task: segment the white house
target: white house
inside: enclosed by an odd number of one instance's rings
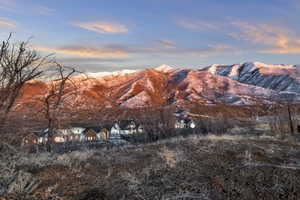
[[[188,119],[180,119],[176,121],[174,126],[176,130],[177,129],[192,128],[192,129],[196,128],[196,122],[195,124],[194,120]]]
[[[137,133],[141,133],[144,132],[144,128],[143,125],[139,124],[132,120],[122,120],[118,122],[115,122],[111,128],[109,136],[109,138],[121,138],[121,135],[129,135]]]
[[[137,124],[132,120],[123,120],[121,121],[120,121],[119,125],[121,130],[120,130],[121,132],[120,133],[124,135],[126,135],[133,134],[137,132]]]
[[[55,132],[53,136],[52,137],[52,141],[58,143],[62,143],[70,141],[84,141],[84,137],[85,138],[83,133],[85,129],[86,128],[78,127],[71,127],[69,128],[64,128],[55,130]],[[47,129],[43,132],[47,133],[48,131],[48,129]],[[47,139],[48,141],[48,136]]]
[[[112,139],[117,139],[121,137],[121,129],[119,125],[119,123],[115,122],[111,128],[109,135],[109,138]]]

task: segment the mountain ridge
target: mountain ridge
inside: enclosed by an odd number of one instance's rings
[[[199,69],[176,68],[167,65],[141,70],[126,70],[93,76],[80,75],[72,77],[73,81],[79,88],[77,96],[73,98],[72,106],[75,105],[80,108],[93,108],[118,107],[135,108],[147,106],[164,106],[168,105],[205,104],[210,105],[217,104],[246,105],[258,103],[271,103],[276,101],[281,98],[281,94],[291,93],[297,101],[300,100],[300,72],[298,66],[292,65],[270,65],[258,62],[247,62],[245,63],[230,65],[213,65]],[[20,101],[25,102],[45,95],[47,91],[47,82],[32,82],[24,87]]]
[[[211,65],[200,70],[206,71],[215,75],[221,75],[240,82],[245,84],[252,85],[274,90],[278,92],[289,92],[300,93],[300,69],[299,65],[286,65],[280,64],[276,65],[272,64],[267,64],[259,62],[247,62],[238,64],[230,65]]]

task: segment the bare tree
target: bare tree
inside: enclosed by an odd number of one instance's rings
[[[59,115],[64,111],[62,110],[66,108],[65,104],[66,105],[74,103],[74,98],[76,98],[77,88],[76,83],[72,82],[71,76],[78,72],[74,68],[63,66],[58,63],[54,63],[56,64],[53,75],[57,78],[48,82],[48,90],[46,94],[39,99],[42,104],[42,112],[47,120],[48,136],[50,138],[52,137],[55,131],[59,125]]]
[[[18,97],[24,85],[29,81],[40,78],[43,75],[45,66],[50,63],[49,56],[40,56],[37,52],[33,50],[28,47],[28,42],[12,43],[11,40],[11,33],[7,40],[2,42],[0,49],[0,125],[4,126],[11,111],[15,105]]]
[[[44,81],[47,85],[47,90],[44,95],[33,97],[31,101],[42,104],[42,112],[47,122],[47,126],[49,130],[49,137],[53,134],[54,130],[58,125],[58,116],[62,110],[62,105],[63,105],[70,100],[72,94],[74,96],[76,89],[75,85],[70,78],[73,75],[77,72],[74,68],[64,66],[54,60],[52,54],[45,56],[41,56],[34,50],[29,47],[29,42],[12,43],[11,40],[12,35],[10,34],[8,38],[0,44],[0,133],[4,133],[4,127],[11,127],[12,123],[8,124],[10,115],[16,106],[20,103],[19,99],[25,87],[30,81],[39,79]]]

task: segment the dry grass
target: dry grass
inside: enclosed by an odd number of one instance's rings
[[[192,136],[185,138],[181,137],[160,141],[156,143],[103,150],[95,150],[79,151],[62,154],[36,154],[15,156],[15,166],[11,166],[12,174],[21,170],[32,176],[36,182],[35,187],[29,192],[20,187],[18,193],[4,194],[6,198],[14,196],[20,199],[75,199],[105,199],[109,200],[120,199],[163,199],[167,200],[180,199],[239,199],[300,199],[300,145],[296,142],[279,141],[275,138],[267,138],[232,136]]]

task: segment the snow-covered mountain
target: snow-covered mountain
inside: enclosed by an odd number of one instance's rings
[[[263,63],[253,62],[249,62],[235,65],[214,65],[200,69],[186,69],[176,68],[164,65],[158,67],[135,71],[136,70],[126,70],[117,72],[101,73],[76,76],[72,78],[72,84],[76,84],[78,88],[78,95],[72,98],[73,104],[83,108],[96,107],[112,107],[116,106],[133,108],[147,106],[160,106],[174,104],[180,105],[195,104],[215,104],[222,103],[243,105],[244,104],[253,104],[259,102],[270,102],[276,100],[280,93],[293,93],[300,96],[300,72],[298,66],[288,65],[268,65]],[[47,90],[47,82],[32,82],[25,87],[21,99],[25,101],[44,94]]]
[[[211,74],[224,76],[242,83],[261,87],[274,90],[280,92],[289,92],[300,93],[300,67],[296,65],[285,65],[279,64],[281,65],[268,64],[257,62],[248,62],[244,63],[231,65],[212,65],[201,70],[211,73]]]

